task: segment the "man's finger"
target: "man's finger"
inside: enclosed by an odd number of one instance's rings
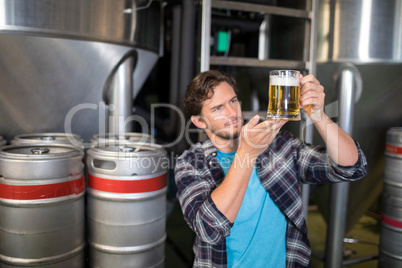
[[[269,123],[268,127],[274,129],[279,129],[285,124],[289,121],[286,120],[266,120],[270,122]]]
[[[255,115],[254,117],[250,119],[248,123],[245,125],[249,128],[252,128],[256,126],[258,123],[260,119],[259,115]]]

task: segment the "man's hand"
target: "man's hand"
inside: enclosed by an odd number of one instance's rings
[[[312,75],[308,75],[305,77],[301,76],[300,84],[301,88],[300,105],[308,114],[312,122],[316,122],[320,121],[324,119],[324,107],[325,97],[324,88],[316,78]]]
[[[352,166],[358,161],[358,151],[353,139],[328,117],[324,112],[324,101],[325,97],[324,88],[316,78],[312,75],[308,75],[305,77],[301,77],[301,95],[300,99],[301,107],[306,110],[315,126],[325,143],[330,157],[338,164],[344,166]]]
[[[240,141],[238,151],[240,154],[244,155],[248,154],[249,158],[254,160],[270,145],[282,126],[288,121],[284,120],[268,120],[258,124],[260,117],[256,115],[245,125],[242,128],[240,137]]]

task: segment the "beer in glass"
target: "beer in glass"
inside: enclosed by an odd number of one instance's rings
[[[300,72],[293,70],[275,70],[270,72],[269,81],[269,101],[267,115],[267,119],[295,120],[294,121],[300,120],[300,109],[299,105],[300,89]]]

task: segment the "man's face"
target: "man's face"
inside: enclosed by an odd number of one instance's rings
[[[226,140],[232,139],[236,139],[240,136],[240,131],[243,125],[243,119],[239,102],[236,94],[231,86],[227,82],[223,82],[215,87],[212,98],[205,100],[201,111],[202,119],[206,125],[206,131],[210,131],[217,136]]]

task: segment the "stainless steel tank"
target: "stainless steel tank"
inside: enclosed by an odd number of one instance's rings
[[[336,121],[339,114],[338,107],[340,79],[342,73],[346,70],[351,70],[352,79],[350,83],[356,88],[354,99],[353,136],[360,144],[367,157],[369,166],[369,174],[362,180],[350,184],[352,198],[349,198],[348,211],[354,213],[348,213],[347,230],[351,227],[360,217],[381,195],[384,164],[385,135],[388,129],[402,124],[402,93],[400,89],[402,85],[402,63],[402,29],[401,25],[402,0],[386,1],[375,1],[321,0],[320,5],[317,50],[317,77],[324,86],[326,94],[326,113]],[[317,193],[322,196],[326,191],[322,191]],[[321,203],[325,204],[324,199],[320,199]]]
[[[402,20],[402,0],[385,1],[371,0],[320,0],[318,28],[317,53],[317,67],[316,75],[325,89],[326,97],[326,113],[336,121],[340,120],[340,115],[345,112],[354,111],[349,120],[352,135],[360,144],[367,158],[369,169],[368,175],[361,180],[348,184],[346,196],[347,201],[343,210],[346,214],[343,231],[334,234],[331,238],[327,237],[327,247],[333,237],[337,237],[338,243],[326,252],[326,265],[333,267],[340,266],[339,260],[343,258],[342,245],[342,236],[347,233],[368,209],[373,208],[377,213],[383,186],[385,138],[386,133],[389,128],[402,125],[402,93],[400,89],[402,85]],[[334,186],[320,186],[312,195],[330,225],[336,219],[330,217],[334,212],[333,206],[328,207],[328,196],[335,196]],[[349,104],[341,103],[341,92],[346,86],[352,90]],[[314,143],[322,142],[317,132]],[[335,262],[330,261],[334,255],[339,259]],[[340,226],[340,222],[336,222],[334,226]]]
[[[0,267],[6,267],[85,267],[84,249],[85,245],[84,224],[84,205],[85,183],[82,160],[83,152],[79,149],[70,145],[56,144],[52,145],[44,144],[40,145],[11,145],[0,148],[0,242]]]
[[[168,161],[166,151],[157,145],[145,144],[132,144],[124,146],[96,148],[92,148],[87,151],[88,182],[87,215],[88,227],[89,259],[91,267],[164,267],[164,248],[166,236],[165,226],[166,218],[167,167]]]
[[[392,128],[387,132],[386,148],[385,152],[386,156],[384,178],[384,186],[382,198],[382,209],[381,230],[379,254],[379,267],[398,267],[402,266],[402,127]]]
[[[89,140],[93,135],[109,128],[108,115],[112,113],[116,118],[123,113],[125,119],[130,115],[133,98],[138,94],[161,53],[161,1],[129,0],[72,0],[68,1],[56,0],[2,0],[0,4],[0,80],[2,84],[0,91],[0,128],[4,137],[9,140],[20,133],[57,132],[77,133],[85,140]]]
[[[401,45],[402,41],[402,2],[398,0],[383,1],[377,0],[320,0],[320,17],[317,53],[318,61],[352,62],[358,63],[379,62],[393,62],[400,63],[402,60],[402,49]]]

